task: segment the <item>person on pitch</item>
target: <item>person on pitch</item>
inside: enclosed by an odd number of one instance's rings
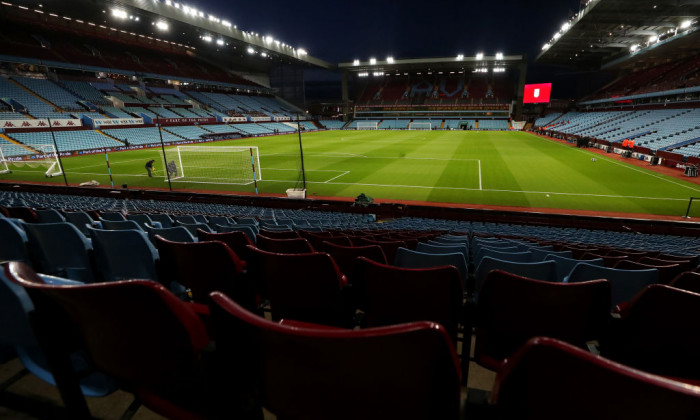
[[[149,178],[150,177],[152,177],[152,172],[154,169],[153,165],[154,165],[154,159],[150,160],[145,164],[145,169],[147,170]]]

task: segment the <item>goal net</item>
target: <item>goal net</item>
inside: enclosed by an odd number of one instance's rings
[[[432,124],[428,122],[414,122],[410,124],[409,130],[431,130],[432,128]]]
[[[16,169],[24,167],[31,168],[38,168],[38,170],[43,172],[46,177],[51,177],[58,176],[63,174],[63,170],[60,163],[54,146],[49,144],[40,144],[38,145],[31,145],[31,152],[26,152],[28,151],[23,149],[19,159],[14,160],[9,160],[5,157],[5,153],[11,154],[9,147],[5,147],[5,150],[0,149],[0,173],[10,173],[12,168]]]
[[[378,124],[379,123],[375,122],[358,121],[357,124],[357,130],[377,130],[378,128]]]
[[[167,171],[171,181],[178,180],[197,183],[246,185],[262,180],[258,148],[254,146],[178,146],[174,149],[166,153],[167,162],[163,162],[163,168]]]

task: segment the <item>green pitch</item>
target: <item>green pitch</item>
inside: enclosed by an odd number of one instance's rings
[[[700,186],[653,172],[586,151],[519,132],[411,131],[368,131],[332,131],[302,134],[307,195],[351,197],[364,193],[375,198],[453,203],[461,203],[654,214],[684,216],[690,196],[700,197]],[[203,144],[207,146],[255,146],[259,147],[262,179],[258,184],[258,192],[284,194],[286,189],[300,186],[301,178],[298,135],[282,135]],[[110,153],[109,158],[115,187],[126,183],[131,187],[168,188],[160,147],[146,150]],[[104,155],[90,155],[62,159],[69,184],[96,180],[103,186],[110,184]],[[210,184],[190,181],[187,176],[172,183],[175,190],[215,190],[255,192],[255,185]],[[25,180],[47,182],[42,168],[16,167],[11,164],[12,174],[0,175],[1,181]],[[154,178],[148,178],[144,166],[149,159],[156,159]],[[700,205],[694,205],[690,216],[700,216]],[[63,183],[63,177],[49,178],[48,182]],[[172,148],[168,148],[168,158],[172,160]]]

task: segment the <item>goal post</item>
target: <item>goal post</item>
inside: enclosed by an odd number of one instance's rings
[[[39,168],[44,169],[44,177],[51,177],[63,175],[63,169],[60,163],[59,158],[54,145],[48,144],[30,144],[31,151],[27,150],[23,150],[24,153],[18,156],[17,159],[9,160],[5,157],[10,154],[6,146],[5,150],[0,149],[0,173],[11,173],[11,168],[20,168],[25,166],[29,168]]]
[[[414,122],[410,124],[409,130],[432,130],[432,123],[428,122]]]
[[[12,172],[9,168],[8,163],[3,153],[2,148],[0,148],[0,174],[7,174]]]
[[[257,146],[178,146],[165,154],[167,160],[163,162],[163,169],[167,170],[171,181],[182,181],[198,183],[248,185],[262,180],[259,151]]]
[[[378,128],[378,124],[377,122],[359,121],[356,123],[357,130],[377,130]]]

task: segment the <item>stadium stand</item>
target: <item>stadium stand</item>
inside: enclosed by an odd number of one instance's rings
[[[145,128],[134,128],[112,129],[106,129],[102,131],[112,137],[122,140],[128,140],[130,144],[139,145],[155,143],[160,143],[160,137],[162,134],[163,141],[170,142],[183,140],[183,138],[164,130],[160,130],[156,127],[147,127]]]
[[[123,146],[123,144],[97,132],[90,130],[79,130],[75,131],[55,131],[52,138],[52,132],[13,133],[9,134],[12,138],[25,144],[31,146],[38,145],[53,144],[53,137],[55,137],[59,151],[68,151],[94,149],[106,147],[114,147]],[[130,137],[129,141],[132,141]]]

